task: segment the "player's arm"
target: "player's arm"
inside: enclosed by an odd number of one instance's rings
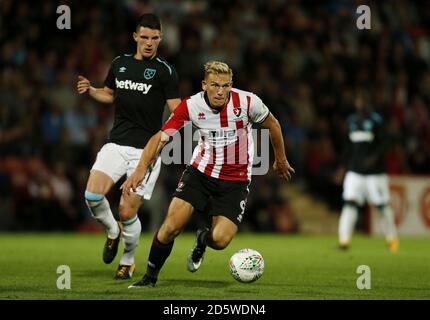
[[[124,193],[129,194],[131,189],[134,193],[137,187],[141,184],[145,176],[149,166],[154,162],[158,155],[169,140],[169,136],[163,131],[159,131],[158,133],[151,137],[144,149],[142,155],[138,164],[135,170],[131,176],[123,183],[120,189],[122,189]]]
[[[173,99],[167,99],[166,102],[171,113],[173,113],[173,112],[180,103],[181,101],[181,99],[177,98]]]
[[[269,130],[271,143],[274,151],[275,159],[273,166],[274,171],[281,177],[287,180],[291,179],[292,175],[295,171],[290,165],[287,159],[284,146],[284,142],[279,122],[270,112],[266,119],[261,123],[261,127]]]
[[[171,113],[172,113],[181,102],[179,91],[179,87],[178,76],[175,69],[172,66],[171,71],[172,72],[167,73],[167,72],[162,74],[161,82],[162,82],[164,94],[166,98],[166,102]]]
[[[113,103],[114,99],[114,90],[113,90],[106,86],[102,88],[96,88],[92,87],[90,81],[86,78],[80,75],[78,76],[77,89],[78,93],[81,94],[88,92],[90,96],[99,102],[104,103]]]
[[[141,158],[138,165],[133,173],[123,184],[121,188],[125,194],[129,194],[131,188],[134,192],[138,186],[142,183],[148,168],[155,160],[163,148],[169,140],[169,138],[179,130],[189,118],[188,109],[186,99],[179,104],[169,120],[165,124],[159,132],[152,137],[144,148]]]

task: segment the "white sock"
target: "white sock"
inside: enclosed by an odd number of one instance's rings
[[[96,220],[104,226],[107,233],[108,237],[113,239],[118,237],[119,232],[120,232],[117,221],[115,219],[111,211],[109,203],[104,196],[103,199],[99,201],[90,201],[86,200],[87,205],[91,213]]]
[[[390,240],[397,239],[397,229],[395,223],[394,215],[393,211],[390,206],[386,205],[384,206],[383,206],[382,210],[379,210],[382,216],[382,223],[383,231],[385,235],[387,240]]]
[[[339,243],[344,244],[348,244],[351,240],[352,235],[354,230],[355,224],[357,220],[357,207],[350,205],[344,205],[342,209],[341,215],[340,217],[338,231],[339,239]]]
[[[123,222],[123,229],[122,234],[124,246],[124,252],[120,260],[120,265],[130,265],[134,264],[134,254],[139,242],[141,231],[141,223],[137,215],[135,217],[129,220]]]

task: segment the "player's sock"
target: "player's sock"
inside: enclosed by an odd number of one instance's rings
[[[134,264],[134,257],[135,251],[138,245],[141,232],[141,224],[137,214],[131,219],[122,222],[123,228],[122,234],[124,246],[124,252],[120,260],[120,265],[125,265],[130,266]]]
[[[339,236],[339,245],[348,245],[351,240],[352,235],[357,218],[358,211],[356,206],[349,204],[345,204],[342,209],[341,216],[340,216],[338,232]]]
[[[96,220],[104,226],[106,231],[109,238],[113,239],[117,238],[120,231],[117,222],[114,217],[111,211],[109,203],[104,195],[97,194],[85,191],[85,201],[91,213]]]
[[[198,245],[203,247],[204,246],[209,246],[211,247],[212,242],[212,238],[210,232],[211,231],[207,228],[203,229],[199,234],[197,240]]]
[[[157,237],[158,230],[154,236],[148,260],[147,270],[146,274],[150,277],[154,279],[158,278],[158,274],[171,252],[173,247],[174,241],[170,242],[171,243],[165,244],[160,242]]]

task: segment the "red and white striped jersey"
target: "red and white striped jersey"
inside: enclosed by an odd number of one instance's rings
[[[259,97],[253,93],[233,88],[231,91],[228,103],[220,109],[214,109],[208,106],[205,100],[205,91],[200,92],[182,101],[162,128],[164,132],[171,136],[181,128],[189,120],[199,131],[200,135],[199,142],[194,151],[190,164],[206,175],[223,180],[244,181],[251,180],[251,174],[254,152],[254,148],[251,128],[253,123],[261,123],[267,118],[270,112]]]

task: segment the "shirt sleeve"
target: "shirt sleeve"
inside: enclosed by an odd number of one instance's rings
[[[176,70],[172,67],[171,69],[171,73],[167,71],[167,74],[163,82],[163,88],[166,99],[173,99],[178,98],[180,97],[179,92],[178,74],[177,74]]]
[[[270,112],[268,108],[257,95],[253,94],[251,97],[249,115],[251,122],[256,123],[261,123],[265,121],[268,116],[269,116]]]
[[[113,63],[110,68],[106,78],[104,82],[104,85],[109,88],[113,90],[117,89],[116,88],[115,81],[115,76],[113,70]]]
[[[190,121],[187,102],[188,99],[184,99],[177,107],[172,114],[168,120],[163,126],[161,130],[170,136],[172,136],[179,130],[184,126],[185,122]]]

